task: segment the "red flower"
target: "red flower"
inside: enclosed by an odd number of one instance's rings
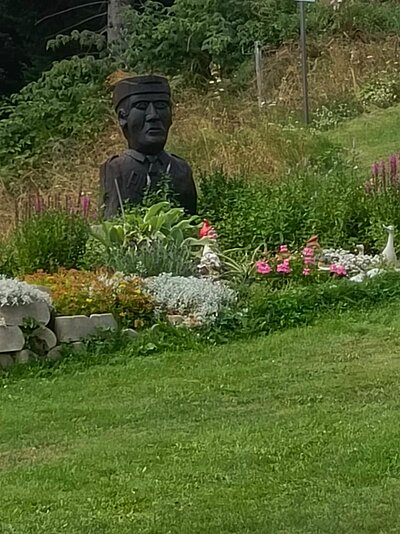
[[[202,238],[207,237],[212,239],[216,239],[217,235],[215,230],[211,225],[209,221],[205,219],[202,226],[199,231],[199,237]]]

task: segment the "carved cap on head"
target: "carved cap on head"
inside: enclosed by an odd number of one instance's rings
[[[168,95],[169,99],[171,96],[171,92],[168,80],[159,76],[150,75],[146,76],[140,76],[123,79],[115,86],[113,93],[113,105],[116,110],[123,100],[133,95],[140,95],[153,94]]]

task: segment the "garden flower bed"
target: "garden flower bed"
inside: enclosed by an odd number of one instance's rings
[[[396,296],[399,277],[395,272],[396,268],[394,245],[395,227],[386,227],[390,239],[383,253],[365,253],[363,245],[346,249],[321,246],[316,235],[297,246],[281,243],[271,247],[267,238],[263,245],[255,248],[247,246],[227,250],[224,246],[226,227],[216,216],[216,228],[207,220],[186,216],[181,209],[162,201],[145,208],[128,209],[121,218],[91,226],[84,209],[82,215],[58,210],[45,210],[42,204],[35,214],[21,223],[4,247],[0,263],[1,271],[9,276],[0,283],[0,313],[5,321],[1,329],[14,329],[15,345],[0,341],[1,366],[6,367],[17,361],[26,361],[35,357],[59,358],[61,345],[67,344],[70,349],[83,349],[82,341],[96,334],[101,328],[119,332],[126,330],[133,336],[135,332],[160,323],[195,328],[199,335],[209,339],[223,331],[233,335],[273,331],[277,328],[307,323],[327,309],[346,309],[351,299],[377,300],[376,288],[391,282]],[[358,187],[357,191],[379,203],[384,188],[376,186],[378,178],[374,167],[375,189]],[[398,194],[393,179],[385,185],[384,194]],[[378,276],[379,280],[372,287],[370,278]],[[385,235],[382,223],[380,228],[381,236]],[[391,159],[392,175],[395,166]]]

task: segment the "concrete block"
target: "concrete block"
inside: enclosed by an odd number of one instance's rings
[[[10,354],[2,353],[4,354],[0,354],[0,369],[7,369],[11,368],[14,364],[14,360],[12,356]]]
[[[84,343],[80,341],[76,342],[74,342],[69,345],[69,348],[74,352],[83,352],[85,349],[86,348]]]
[[[79,341],[95,334],[96,328],[95,326],[89,317],[82,315],[78,315],[74,316],[64,316],[56,317],[54,327],[57,338],[60,343]]]
[[[11,306],[8,305],[0,307],[0,317],[3,317],[7,326],[22,326],[25,319],[32,319],[44,325],[48,324],[50,320],[50,307],[44,302],[33,302],[35,303],[21,305]]]
[[[128,328],[122,330],[122,334],[127,336],[133,339],[134,338],[136,338],[138,334],[137,333],[134,329]]]
[[[25,340],[22,332],[18,326],[0,326],[0,353],[16,352],[22,350],[25,344]]]
[[[20,364],[26,364],[37,359],[38,358],[36,354],[32,351],[27,349],[23,349],[23,350],[17,352],[13,354],[15,362],[15,363]]]
[[[62,349],[60,346],[56,346],[50,350],[46,356],[46,358],[52,361],[57,361],[61,359],[62,357]]]
[[[36,344],[40,346],[41,351],[38,352],[47,352],[53,348],[57,345],[57,338],[54,332],[49,329],[50,328],[42,327],[38,329],[33,333],[34,340],[32,340],[34,345],[36,346]]]
[[[93,324],[95,328],[99,328],[109,330],[117,330],[118,325],[112,313],[105,313],[103,314],[94,314],[90,315],[90,319]]]

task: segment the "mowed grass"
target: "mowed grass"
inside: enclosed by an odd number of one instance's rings
[[[196,533],[361,533],[400,533],[400,312],[397,305],[363,316],[326,320],[315,326],[197,352],[176,352],[138,359],[116,358],[113,365],[99,365],[74,372],[72,363],[66,362],[64,369],[46,378],[32,376],[6,381],[1,391],[0,434],[0,533],[27,534]]]
[[[348,149],[355,148],[360,157],[360,161],[363,167],[368,168],[376,161],[385,160],[393,153],[400,154],[400,138],[399,134],[400,112],[400,105],[384,110],[377,110],[368,114],[364,114],[353,120],[345,123],[327,135],[331,140],[340,143]]]

